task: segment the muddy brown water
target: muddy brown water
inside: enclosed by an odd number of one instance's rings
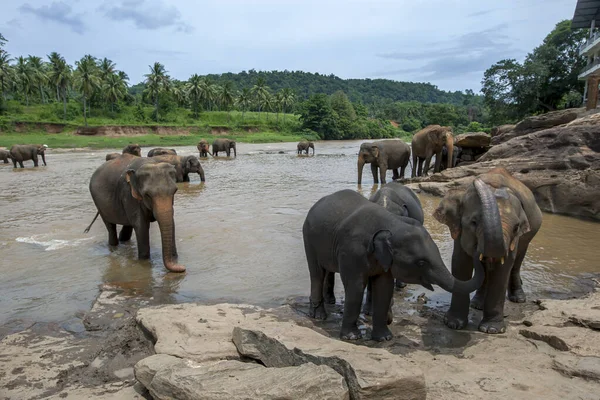
[[[82,232],[94,215],[95,208],[88,190],[89,179],[96,168],[104,162],[105,154],[119,150],[83,151],[48,150],[46,167],[33,168],[31,161],[23,171],[0,163],[0,325],[15,320],[42,321],[64,321],[89,308],[98,293],[99,284],[108,284],[126,289],[128,293],[166,303],[196,301],[205,302],[226,301],[270,305],[280,304],[290,297],[309,295],[309,281],[302,241],[301,228],[308,209],[322,196],[347,188],[357,190],[367,197],[378,187],[372,184],[369,168],[365,168],[362,188],[356,185],[356,155],[361,141],[316,143],[316,157],[296,156],[295,143],[273,144],[239,144],[237,159],[211,158],[202,161],[206,174],[206,184],[201,184],[197,176],[192,176],[192,182],[180,184],[175,200],[175,214],[180,262],[188,267],[185,275],[168,274],[162,264],[159,231],[155,223],[151,229],[151,260],[138,261],[135,240],[113,249],[108,247],[106,229],[99,220],[87,235]],[[600,224],[545,213],[542,229],[531,245],[523,270],[525,290],[535,296],[561,296],[580,289],[581,276],[598,271],[598,241]],[[426,224],[449,266],[453,243],[447,229],[430,216],[441,199],[421,195],[426,217]],[[450,295],[437,288],[434,297],[443,305],[449,301]],[[178,154],[198,154],[193,147],[178,147]],[[338,279],[337,292],[342,294],[342,286]]]

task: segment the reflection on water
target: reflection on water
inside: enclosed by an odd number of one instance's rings
[[[179,184],[175,200],[178,250],[180,260],[188,269],[184,275],[168,273],[162,264],[159,231],[155,223],[151,230],[151,260],[137,260],[136,240],[113,249],[108,247],[106,229],[99,219],[88,234],[81,233],[94,216],[95,210],[88,188],[90,176],[111,150],[88,152],[48,152],[48,166],[14,171],[11,165],[0,164],[0,246],[3,278],[0,282],[0,324],[14,318],[41,320],[61,320],[89,307],[96,295],[100,284],[116,285],[129,293],[163,302],[228,300],[272,305],[290,296],[308,296],[309,280],[302,242],[301,228],[308,209],[320,198],[337,190],[350,188],[369,198],[378,188],[367,168],[364,174],[362,187],[356,186],[356,155],[361,141],[316,143],[317,156],[297,156],[295,143],[246,145],[238,144],[238,158],[210,157],[201,161],[206,172],[206,183],[200,183],[198,176],[191,176],[192,182]],[[572,289],[575,277],[586,272],[597,272],[598,266],[596,246],[600,225],[545,213],[542,229],[531,245],[523,270],[525,289],[536,294],[564,293]],[[447,228],[430,217],[440,198],[421,196],[425,210],[426,224],[449,266],[452,244]],[[176,149],[181,155],[198,154],[192,146]],[[440,291],[439,299],[448,301],[449,295]],[[338,284],[335,289],[342,292],[342,285]]]

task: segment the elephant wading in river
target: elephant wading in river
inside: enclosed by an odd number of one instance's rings
[[[209,145],[209,144],[206,140],[202,140],[198,143],[197,147],[199,154],[200,157],[208,157],[208,154],[210,154]]]
[[[429,167],[432,157],[436,155],[434,172],[440,172],[440,168],[441,164],[443,147],[446,146],[447,150],[447,168],[451,168],[453,163],[454,142],[452,133],[450,128],[437,125],[431,125],[418,132],[413,136],[411,147],[412,147],[412,155],[413,163],[411,176],[414,177],[428,174]]]
[[[300,141],[297,145],[297,153],[299,156],[304,150],[307,156],[309,153],[309,148],[312,148],[313,152],[313,156],[315,154],[315,150],[314,143],[311,141],[302,140],[304,141]]]
[[[48,146],[44,144],[45,145],[13,145],[10,150],[10,156],[13,162],[14,168],[17,168],[17,162],[21,168],[24,168],[23,161],[32,160],[35,167],[38,167],[38,155],[40,155],[45,166],[47,165],[45,158],[45,152]]]
[[[480,287],[484,277],[484,271],[479,259],[475,258],[475,276],[468,281],[460,281],[454,278],[443,263],[439,250],[425,228],[416,220],[396,215],[351,190],[342,190],[319,200],[309,211],[303,226],[303,239],[310,274],[311,286],[309,316],[323,320],[327,316],[323,299],[323,287],[327,272],[339,272],[345,289],[345,299],[341,335],[341,339],[359,339],[360,333],[357,322],[360,313],[364,291],[368,279],[372,278],[373,300],[373,323],[372,340],[389,340],[393,336],[386,324],[394,287],[394,278],[410,283],[418,283],[431,290],[433,283],[452,293],[468,294]]]
[[[205,182],[205,176],[204,171],[197,157],[192,155],[188,156],[164,155],[152,157],[159,162],[166,162],[174,166],[176,170],[176,182],[190,182],[189,173],[196,173],[200,176],[201,182]]]
[[[141,147],[137,144],[130,144],[125,147],[122,151],[122,153],[110,153],[106,155],[105,160],[109,161],[122,155],[123,154],[130,154],[139,157],[141,157]]]
[[[224,151],[229,158],[231,149],[233,149],[235,158],[237,156],[236,149],[236,143],[234,140],[226,139],[215,139],[212,145],[212,156],[218,156],[219,151]]]
[[[374,181],[374,183],[379,183],[378,174],[378,168],[381,179],[381,183],[386,183],[386,173],[389,168],[393,171],[393,179],[404,178],[405,170],[410,158],[410,146],[401,140],[384,140],[381,141],[362,143],[360,147],[358,158],[358,184],[361,184],[363,168],[365,163],[370,163]],[[401,171],[397,171],[400,167]]]
[[[0,160],[3,160],[4,163],[7,164],[9,163],[9,159],[11,159],[10,152],[7,150],[0,150]]]
[[[472,270],[471,264],[479,259],[484,263],[486,272],[484,283],[470,302],[468,294],[453,293],[450,308],[445,317],[445,324],[452,329],[462,329],[468,324],[469,304],[475,308],[483,310],[483,318],[479,325],[479,330],[488,333],[503,333],[506,329],[504,321],[504,304],[507,291],[509,300],[515,302],[526,302],[520,275],[521,266],[529,244],[541,227],[542,215],[531,191],[522,183],[503,168],[495,168],[477,178],[467,189],[450,192],[446,195],[434,213],[435,218],[448,226],[454,242],[452,261],[452,274],[458,279],[463,279],[471,274]]]
[[[177,155],[176,151],[175,149],[157,148],[153,148],[155,149],[151,149],[147,154],[147,157],[151,157],[165,155]]]
[[[139,259],[146,259],[150,257],[149,227],[151,222],[157,221],[161,232],[163,261],[166,268],[173,272],[184,272],[186,267],[177,263],[177,254],[175,236],[174,211],[173,206],[175,194],[177,190],[175,179],[176,172],[174,167],[167,163],[159,162],[152,158],[139,158],[132,155],[124,155],[100,166],[92,176],[89,187],[93,200],[108,231],[110,246],[117,246],[119,242],[129,241],[135,230]],[[118,237],[116,228],[117,224],[123,226]]]

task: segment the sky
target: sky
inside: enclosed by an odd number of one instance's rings
[[[429,82],[444,90],[480,90],[483,72],[494,63],[505,58],[523,59],[562,20],[572,18],[577,0],[233,0],[2,0],[0,7],[0,31],[9,41],[5,49],[13,56],[32,55],[44,56],[55,50],[72,63],[88,53],[99,58],[107,57],[117,63],[117,68],[127,73],[132,84],[141,81],[154,61],[163,63],[171,77],[185,81],[194,73],[202,74],[262,70],[298,70],[336,75],[342,78],[382,78],[402,81]]]

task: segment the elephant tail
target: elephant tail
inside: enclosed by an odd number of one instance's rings
[[[98,211],[95,216],[91,223],[89,225],[84,231],[84,233],[88,233],[94,223],[98,217],[99,215],[99,211]]]

